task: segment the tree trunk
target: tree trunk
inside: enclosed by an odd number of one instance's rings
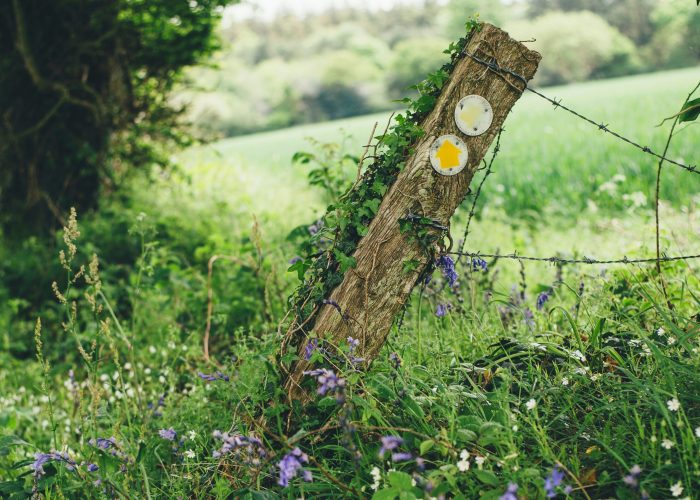
[[[386,194],[375,217],[354,253],[357,265],[345,273],[343,282],[333,290],[328,300],[341,306],[342,316],[333,305],[323,305],[316,316],[314,332],[332,345],[340,345],[349,335],[360,341],[356,354],[368,364],[375,358],[385,342],[394,320],[431,258],[419,241],[400,231],[399,222],[409,214],[415,214],[432,219],[437,225],[448,226],[451,217],[465,197],[474,174],[512,107],[524,91],[524,82],[511,75],[498,72],[466,55],[458,61],[434,108],[421,124],[426,135],[417,140],[413,154],[393,185]],[[508,36],[504,31],[485,23],[473,36],[464,50],[469,54],[513,71],[529,80],[534,76],[541,56]],[[480,136],[466,136],[456,126],[454,110],[461,98],[472,94],[483,96],[493,107],[493,119],[490,128]],[[440,175],[431,166],[429,158],[431,145],[439,137],[448,134],[456,135],[467,145],[469,155],[466,167],[456,175]],[[308,400],[308,396],[299,385],[308,364],[302,359],[294,365],[286,382],[286,389],[291,399]],[[409,273],[404,268],[404,261],[415,264]],[[439,237],[442,231],[435,227],[427,229]],[[305,352],[302,344],[299,353]]]

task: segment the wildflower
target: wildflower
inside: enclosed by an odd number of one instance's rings
[[[635,464],[629,471],[629,474],[623,477],[623,482],[629,486],[635,488],[638,486],[638,479],[640,474],[642,470],[640,466]]]
[[[525,308],[523,312],[524,320],[527,325],[531,327],[535,326],[534,316],[532,312],[529,308]]]
[[[504,494],[499,497],[499,500],[517,500],[517,496],[516,494],[518,489],[518,485],[515,483],[509,483],[507,489]]]
[[[682,494],[684,489],[682,483],[679,481],[670,487],[670,491],[673,497],[678,497]]]
[[[457,462],[457,466],[458,468],[461,472],[465,472],[469,470],[470,466],[469,458],[470,456],[469,452],[466,450],[462,450],[460,453],[460,461]]]
[[[375,491],[379,489],[380,485],[381,477],[381,473],[378,467],[374,466],[370,472],[371,477],[372,475],[373,481],[371,488]]]
[[[287,454],[286,454],[278,464],[278,468],[280,469],[280,477],[278,481],[278,484],[283,487],[288,486],[290,480],[297,476],[298,472],[301,470],[305,481],[311,481],[312,479],[310,472],[303,469],[303,464],[308,463],[308,456],[297,447]]]
[[[394,369],[398,370],[401,364],[401,360],[399,356],[396,352],[392,352],[389,356],[389,360],[392,364],[394,368]]]
[[[554,498],[556,495],[555,489],[560,486],[564,478],[564,473],[555,465],[549,476],[545,480],[545,484],[544,486],[547,498]]]
[[[547,301],[550,299],[551,295],[549,291],[545,291],[545,292],[540,293],[537,298],[536,306],[537,310],[542,310]]]
[[[695,433],[696,437],[700,437],[700,426],[695,428]]]
[[[355,349],[359,346],[359,342],[361,342],[357,339],[352,338],[354,337],[349,336],[347,339],[348,344],[350,352],[354,352]]]
[[[254,436],[246,436],[238,434],[231,435],[227,433],[223,433],[217,430],[213,432],[213,438],[220,440],[223,444],[219,450],[215,450],[211,455],[215,458],[219,458],[230,455],[242,463],[256,467],[260,465],[261,459],[265,457],[267,453],[261,440]]]
[[[488,271],[488,265],[486,261],[478,257],[472,257],[471,260],[472,271],[476,271],[480,269],[481,271],[486,272]]]
[[[444,304],[438,304],[436,310],[435,315],[438,317],[444,317],[448,312],[448,306]]]
[[[436,266],[440,269],[443,275],[447,280],[450,287],[454,287],[457,281],[458,276],[455,270],[455,264],[452,258],[447,255],[443,255],[438,258],[436,262]]]
[[[381,441],[382,445],[379,452],[379,457],[383,459],[385,452],[394,450],[399,447],[403,443],[403,439],[401,437],[389,435],[390,436],[382,436]]]
[[[663,327],[659,327],[656,332],[659,336],[661,336],[665,335],[665,331]]]
[[[413,457],[410,453],[406,452],[395,452],[397,453],[392,453],[392,460],[393,462],[397,462],[411,460]]]
[[[668,439],[663,439],[661,445],[662,447],[668,450],[672,449],[675,445],[675,443]]]
[[[184,454],[185,457],[190,459],[195,458],[196,455],[194,451],[190,449],[189,449],[185,451]]]
[[[34,471],[32,475],[37,479],[44,475],[45,472],[43,468],[46,464],[53,461],[66,463],[66,469],[70,471],[75,470],[76,464],[69,456],[67,452],[62,452],[52,451],[48,453],[35,453],[35,461],[29,467]]]
[[[484,456],[480,456],[480,455],[475,457],[475,462],[477,465],[479,469],[481,469],[486,460],[486,457]]]
[[[536,408],[537,404],[536,400],[531,398],[531,399],[526,402],[526,406],[527,410],[531,411]]]
[[[675,344],[677,339],[673,336],[669,336],[667,340],[667,342],[669,346]]]
[[[676,398],[670,399],[672,400],[667,401],[667,406],[669,410],[674,412],[679,410],[680,406],[680,401]]]
[[[567,386],[569,385],[569,381],[568,377],[563,377],[561,382],[563,386]]]
[[[95,472],[99,470],[99,466],[93,463],[89,463],[86,467],[87,471],[93,473],[91,472]]]
[[[306,345],[304,349],[304,359],[308,361],[309,360],[310,360],[312,355],[314,351],[318,349],[318,339],[316,338],[312,338]]]
[[[231,379],[230,378],[229,376],[219,371],[215,372],[217,373],[211,375],[202,373],[203,372],[197,372],[197,375],[202,379],[206,381],[213,381],[222,380],[227,382]]]
[[[310,375],[316,377],[318,385],[317,393],[323,396],[329,392],[337,392],[342,396],[342,391],[345,385],[345,380],[342,378],[337,376],[332,370],[326,369],[318,369],[302,372],[306,375]]]
[[[168,429],[161,429],[159,432],[159,436],[164,439],[171,441],[175,441],[177,437],[177,433],[172,427]]]
[[[192,430],[191,429],[188,433],[188,439],[193,440],[195,439],[197,435],[196,431]]]

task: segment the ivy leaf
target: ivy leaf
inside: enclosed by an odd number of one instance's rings
[[[292,158],[292,163],[297,163],[306,164],[308,163],[316,157],[312,154],[307,152],[299,151],[295,153],[294,154]]]
[[[679,123],[693,121],[697,119],[700,114],[700,98],[688,101],[680,113],[679,118]],[[700,0],[697,0],[699,4],[700,6]]]
[[[334,255],[338,261],[340,266],[340,272],[345,273],[348,269],[353,268],[357,265],[356,260],[354,257],[346,255],[337,249],[334,250]]]
[[[305,272],[312,265],[305,260],[299,260],[289,267],[287,271],[292,272],[296,271],[298,275],[299,280],[303,281]]]

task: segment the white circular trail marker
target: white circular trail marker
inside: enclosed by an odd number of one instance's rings
[[[455,109],[455,121],[460,131],[469,136],[477,136],[483,134],[491,125],[493,118],[493,111],[491,105],[484,97],[477,95],[469,95],[460,100]]]
[[[450,176],[455,175],[462,171],[466,165],[468,158],[468,150],[466,144],[457,136],[451,134],[438,137],[431,146],[429,151],[430,161],[434,170],[442,175]]]

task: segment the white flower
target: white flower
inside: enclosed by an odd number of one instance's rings
[[[582,362],[585,362],[586,360],[585,356],[582,354],[580,350],[576,350],[571,353],[571,355],[576,359],[577,359]]]
[[[653,435],[650,437],[650,441],[653,443],[657,442],[657,439],[655,435]]]
[[[518,427],[517,425],[513,425],[512,428],[513,432],[517,432],[518,431]]]
[[[190,449],[184,452],[184,456],[187,458],[195,458],[196,455],[194,451]]]
[[[159,377],[159,381],[161,384],[165,384],[166,382],[166,380],[164,376],[162,375],[160,376]]]
[[[486,457],[484,456],[476,456],[475,458],[475,462],[477,465],[480,470],[486,460]]]
[[[374,466],[370,472],[370,476],[371,475],[373,479],[373,483],[370,487],[375,491],[379,489],[380,485],[381,477],[381,473],[378,467]]]
[[[535,399],[531,399],[526,402],[526,408],[531,411],[532,410],[537,406],[537,401],[536,403]]]
[[[460,458],[463,460],[468,460],[470,457],[470,453],[465,449],[460,452]]]
[[[679,481],[670,487],[670,491],[673,497],[679,497],[683,492],[683,487],[681,482]]]
[[[146,375],[150,375],[151,373],[151,369],[150,367],[146,367],[144,370],[144,372]]]
[[[124,364],[124,369],[126,369],[128,371],[132,370],[132,366],[130,362],[128,362]]]
[[[601,376],[602,375],[598,373],[596,374],[591,374],[590,378],[591,378],[592,381],[597,381]]]
[[[150,347],[149,345],[149,350],[150,354],[155,354],[157,352],[155,347],[152,344]]]
[[[676,340],[677,339],[673,336],[669,336],[667,340],[668,345],[672,345],[675,344]]]
[[[672,449],[675,445],[675,443],[668,439],[663,439],[661,445],[662,447],[668,450]]]
[[[679,410],[680,406],[680,401],[676,398],[670,399],[672,400],[667,401],[667,406],[669,410],[674,412]]]
[[[467,459],[463,459],[459,461],[458,460],[457,465],[459,471],[464,472],[468,471],[470,467],[470,463]]]
[[[188,437],[190,440],[194,440],[196,437],[197,433],[193,430],[192,430],[188,432]]]
[[[696,437],[700,437],[700,427],[696,427],[695,429],[695,433]]]
[[[665,335],[665,331],[663,327],[661,327],[657,329],[656,333],[661,336]]]
[[[168,342],[167,347],[172,350],[174,350],[176,347],[176,345],[172,340]]]
[[[561,382],[563,386],[568,386],[569,384],[569,379],[567,377],[563,377]]]

